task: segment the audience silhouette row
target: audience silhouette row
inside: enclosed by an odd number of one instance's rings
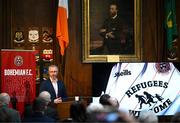
[[[18,111],[14,109],[9,107],[10,100],[10,96],[6,93],[1,93],[0,96],[0,122],[57,122],[105,122],[110,123],[114,122],[118,122],[135,123],[133,122],[142,123],[158,123],[158,117],[151,111],[141,111],[139,117],[134,117],[126,112],[119,110],[120,105],[117,99],[107,94],[103,94],[100,98],[98,103],[91,103],[87,105],[85,105],[84,101],[75,101],[71,104],[70,109],[70,117],[66,119],[60,119],[60,115],[59,117],[56,109],[52,103],[51,99],[51,95],[46,91],[42,91],[39,95],[33,102],[32,104],[29,104],[25,106],[25,110],[23,114],[24,115],[20,117],[20,115]],[[178,112],[172,117],[171,121],[172,123],[176,122],[180,122],[180,112]]]

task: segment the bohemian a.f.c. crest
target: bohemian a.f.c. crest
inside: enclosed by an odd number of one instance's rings
[[[167,73],[171,68],[170,69],[170,64],[166,62],[165,63],[161,62],[163,63],[157,63],[155,64],[156,70],[160,73]]]
[[[23,60],[22,56],[16,56],[14,59],[14,63],[16,66],[20,66],[23,65]]]

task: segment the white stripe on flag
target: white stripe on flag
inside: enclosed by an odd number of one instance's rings
[[[66,9],[67,13],[67,19],[69,14],[68,7],[68,0],[59,0],[58,7],[62,7]]]

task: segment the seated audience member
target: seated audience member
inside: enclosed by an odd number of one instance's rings
[[[33,108],[33,112],[32,116],[26,118],[25,117],[23,121],[26,122],[55,122],[55,120],[45,115],[44,116],[44,112],[47,107],[47,102],[46,102],[39,98],[37,98],[33,101],[32,110]]]
[[[86,120],[86,108],[84,104],[80,101],[76,101],[72,103],[70,107],[70,116],[72,119],[72,121],[77,122],[85,122]]]
[[[59,121],[60,120],[57,113],[56,109],[50,105],[48,105],[51,101],[51,94],[50,96],[49,92],[45,91],[43,91],[39,94],[38,98],[42,100],[46,103],[47,107],[44,112],[45,115],[54,119],[57,121]],[[32,116],[33,112],[32,107],[32,105],[27,105],[25,108],[24,114],[24,118],[26,118]]]
[[[87,112],[88,116],[87,114],[87,122],[112,122],[110,123],[115,122],[126,122],[127,118],[122,115],[120,113],[117,109],[111,106],[103,106],[103,108],[99,110],[93,110],[89,112]]]
[[[103,105],[104,106],[111,106],[117,109],[119,109],[119,104],[118,100],[114,97],[111,97],[111,96],[107,94],[103,94],[103,96],[102,94],[99,100],[99,103]]]
[[[46,102],[47,106],[47,108],[45,110],[45,115],[46,115],[56,120],[56,121],[60,121],[59,117],[58,116],[57,110],[52,106],[48,105],[51,101],[51,97],[50,93],[46,91],[42,91],[39,95],[38,97]]]
[[[102,118],[98,119],[100,118],[96,118],[99,117],[99,114],[104,113],[104,114],[108,111],[103,111],[107,108],[105,105],[105,107],[100,103],[92,103],[88,105],[86,109],[87,117],[87,122],[94,122],[101,121],[102,123]]]
[[[110,104],[109,100],[111,96],[107,94],[104,94],[100,96],[99,103],[103,105],[104,106],[111,106],[111,102]]]
[[[174,123],[180,123],[180,112],[178,112],[172,117],[171,122]]]
[[[119,109],[119,104],[118,100],[114,97],[111,97],[107,100],[110,102],[111,106],[117,109]]]
[[[47,91],[42,91],[39,95],[38,97],[43,100],[48,104],[51,102],[51,96],[49,92]]]
[[[25,104],[23,116],[23,119],[27,117],[33,116],[31,115],[33,114],[32,105],[31,104]]]
[[[128,112],[121,110],[119,110],[119,113],[120,117],[124,122],[129,123],[139,123],[136,118],[132,115],[131,116]]]
[[[156,116],[154,112],[150,111],[149,111],[143,110],[145,111],[141,111],[138,119],[140,123],[158,123],[158,117]]]
[[[87,113],[98,112],[102,111],[104,108],[102,104],[98,103],[91,103],[87,106],[86,111]]]
[[[0,110],[0,122],[13,122],[11,117],[8,113],[7,109],[3,108],[1,109]]]
[[[1,115],[0,116],[2,119],[4,116],[4,120],[9,120],[13,122],[21,122],[20,116],[19,112],[13,109],[8,107],[8,106],[10,102],[10,96],[6,93],[1,93],[0,96],[0,106],[1,104],[0,110],[1,114],[3,111],[4,113],[5,114]],[[9,117],[9,119],[6,118]]]

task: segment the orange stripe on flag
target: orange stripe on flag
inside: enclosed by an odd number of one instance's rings
[[[59,5],[57,15],[56,31],[56,36],[58,40],[60,47],[60,51],[61,55],[64,55],[65,47],[66,49],[69,43],[68,28],[68,21],[67,17],[68,15],[68,11],[67,9],[69,8],[63,7],[65,6],[60,4],[63,3],[67,3],[67,0],[59,0]]]

